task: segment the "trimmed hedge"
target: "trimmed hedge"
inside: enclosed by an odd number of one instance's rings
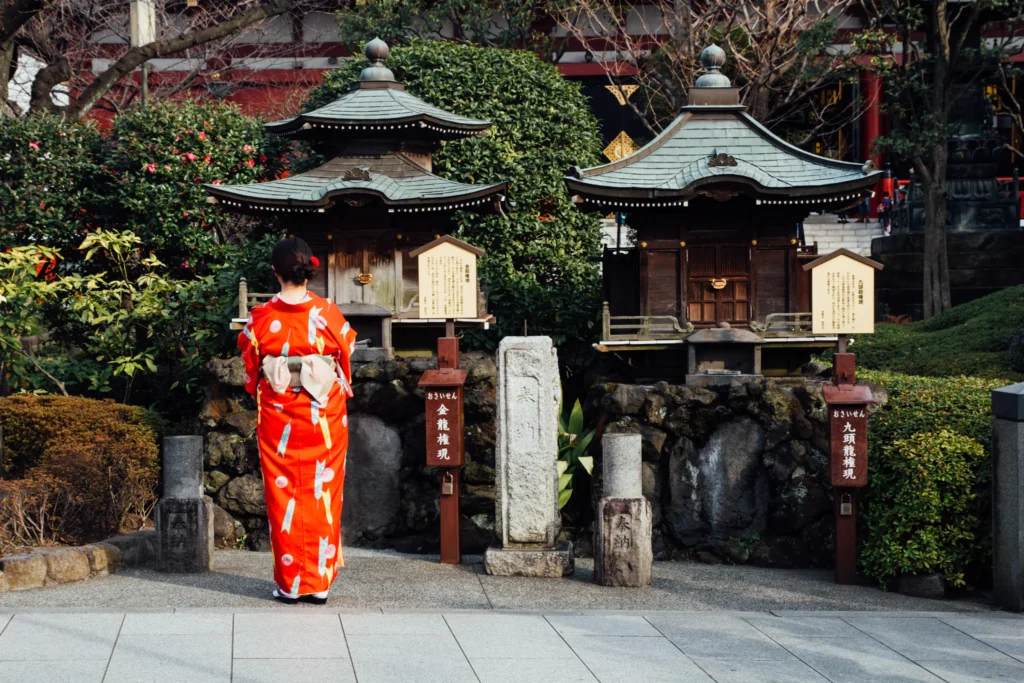
[[[138,526],[147,518],[155,502],[159,475],[159,441],[163,425],[156,415],[139,407],[75,397],[21,395],[0,400],[0,424],[3,428],[5,480],[0,485],[0,542],[4,545],[89,542]]]
[[[861,379],[883,386],[889,394],[888,404],[871,417],[869,447],[869,481],[863,517],[866,533],[860,556],[863,572],[883,583],[902,574],[914,575],[941,572],[951,586],[963,586],[968,578],[989,565],[991,554],[991,466],[989,457],[991,438],[990,390],[1006,385],[1005,381],[966,377],[946,378],[920,377],[868,370],[860,373]]]
[[[878,324],[875,334],[858,337],[851,351],[856,352],[859,365],[873,369],[927,376],[961,376],[1024,380],[1024,365],[1021,338],[1024,333],[1024,285],[1006,289],[955,307],[930,319],[908,324]]]

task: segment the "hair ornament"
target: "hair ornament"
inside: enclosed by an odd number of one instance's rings
[[[312,256],[310,259],[310,265],[315,268],[317,268],[320,266],[320,262],[318,258],[316,256]]]

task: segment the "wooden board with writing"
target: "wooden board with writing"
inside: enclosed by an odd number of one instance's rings
[[[477,318],[478,299],[477,258],[484,253],[471,245],[446,235],[409,253],[418,260],[419,305],[418,310],[420,318],[434,319]]]
[[[874,306],[874,280],[875,270],[880,269],[882,265],[844,249],[840,249],[803,266],[811,272],[811,293],[812,333],[824,335],[833,334],[865,334],[874,332],[875,313]]]
[[[464,464],[463,447],[464,420],[463,401],[463,387],[468,372],[463,369],[426,370],[418,385],[425,393],[426,421],[426,462],[427,466],[446,467],[456,467]]]
[[[827,409],[830,450],[830,477],[832,486],[845,487],[865,487],[868,483],[868,439],[867,406],[872,399],[870,391],[865,386],[853,386],[847,387],[825,386],[824,393]]]

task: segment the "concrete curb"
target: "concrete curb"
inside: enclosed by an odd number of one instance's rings
[[[76,582],[89,578],[114,573],[122,567],[143,565],[156,560],[158,539],[155,531],[147,530],[116,536],[101,542],[77,547],[59,548],[33,548],[26,552],[0,557],[0,592],[30,589]]]

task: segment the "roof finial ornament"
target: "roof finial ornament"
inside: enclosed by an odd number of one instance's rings
[[[731,87],[731,81],[719,71],[726,61],[726,52],[715,44],[711,44],[700,53],[700,60],[706,72],[695,81],[694,87],[701,88],[722,88]]]
[[[359,81],[394,81],[395,77],[392,71],[383,64],[389,56],[390,50],[387,44],[377,36],[367,43],[364,50],[364,54],[370,62],[370,65],[362,70],[359,76]]]

